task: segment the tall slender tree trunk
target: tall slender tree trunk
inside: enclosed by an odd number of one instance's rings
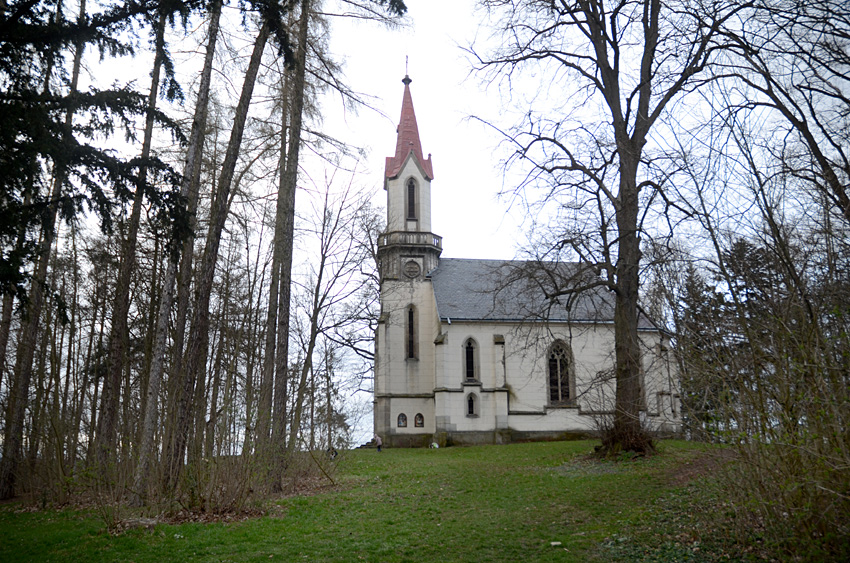
[[[46,398],[49,394],[49,389],[45,388],[50,383],[46,373],[46,360],[48,356],[48,349],[51,338],[50,332],[52,325],[52,309],[48,307],[46,313],[46,318],[40,331],[40,341],[35,372],[36,380],[35,384],[36,396],[31,406],[30,426],[28,434],[29,447],[27,455],[27,466],[31,474],[35,469],[35,463],[42,439],[42,420]]]
[[[332,392],[332,382],[334,353],[333,350],[327,350],[326,355],[325,378],[326,391],[327,439],[327,450],[333,451],[333,415]]]
[[[275,234],[275,253],[280,255],[280,273],[279,306],[277,316],[277,343],[275,357],[275,374],[272,439],[274,457],[272,483],[275,490],[280,490],[287,455],[286,432],[286,413],[288,374],[288,345],[290,318],[291,274],[294,232],[294,215],[299,156],[302,130],[309,23],[311,11],[311,0],[301,0],[301,9],[299,19],[298,41],[290,107],[289,138],[285,167],[280,174],[280,191],[284,196],[282,231],[280,238]]]
[[[95,338],[95,333],[101,306],[99,286],[102,282],[96,277],[93,295],[91,326],[88,335],[85,358],[82,364],[82,379],[72,402],[73,414],[68,435],[69,443],[67,448],[68,452],[68,471],[73,472],[76,464],[78,443],[81,430],[82,415],[89,384],[89,379],[92,351]],[[101,322],[101,333],[102,331],[102,320]]]
[[[264,340],[261,318],[261,308],[258,304],[249,314],[250,320],[245,352],[247,356],[246,362],[245,409],[245,432],[242,447],[243,456],[252,453],[254,431],[252,426],[254,402],[254,373],[258,355],[256,343]],[[253,284],[250,293],[253,308],[255,289],[264,287],[265,270],[260,275],[260,250],[258,246],[254,269]],[[249,264],[247,275],[251,278],[250,266]],[[250,254],[246,246],[246,255]]]
[[[141,440],[144,426],[144,414],[147,410],[149,382],[156,332],[156,327],[161,297],[161,289],[159,280],[160,274],[160,249],[161,245],[159,237],[155,237],[154,242],[150,286],[150,296],[145,324],[144,355],[139,385],[141,422],[137,427],[136,443],[139,444]]]
[[[6,376],[8,342],[11,331],[11,327],[13,315],[14,295],[10,292],[4,294],[3,299],[2,317],[0,319],[0,391],[2,391],[3,383]],[[16,250],[20,251],[24,243],[26,235],[26,229],[24,225],[20,226],[16,242]],[[27,207],[31,202],[31,198],[29,193],[25,195],[24,203]]]
[[[156,431],[158,414],[158,400],[164,368],[164,363],[168,326],[174,294],[179,259],[178,240],[172,240],[168,252],[168,265],[162,289],[155,334],[148,385],[145,391],[147,398],[143,426],[140,440],[139,457],[134,476],[134,504],[140,504],[147,494],[148,476]],[[188,199],[193,191],[197,193],[199,185],[204,136],[208,110],[211,78],[213,62],[218,35],[221,10],[221,0],[215,0],[210,7],[209,37],[193,119],[184,167],[181,195]],[[190,261],[193,246],[191,238],[183,245],[184,261]]]
[[[296,391],[297,395],[294,403],[292,419],[289,434],[289,440],[285,450],[285,455],[291,455],[297,446],[297,439],[300,428],[303,409],[304,396],[306,392],[307,379],[313,370],[313,356],[320,331],[319,320],[324,306],[323,302],[322,287],[328,256],[324,247],[328,229],[327,216],[323,214],[321,231],[322,243],[322,251],[314,283],[311,307],[309,330],[307,346],[298,384]]]
[[[209,304],[222,232],[228,213],[229,196],[250,102],[260,65],[263,51],[269,35],[269,25],[264,21],[256,39],[245,77],[220,177],[211,212],[211,219],[204,252],[197,280],[195,294],[195,306],[186,354],[186,360],[181,374],[182,386],[178,384],[179,397],[177,403],[175,427],[167,460],[167,482],[173,485],[178,477],[185,450],[192,418],[190,401],[200,372],[205,367],[209,335]]]
[[[164,38],[167,16],[163,7],[158,19],[155,40],[155,55],[151,77],[151,85],[148,98],[146,119],[138,180],[126,235],[122,247],[122,256],[112,314],[112,321],[109,340],[108,370],[101,398],[101,415],[98,422],[97,443],[97,459],[101,476],[106,477],[110,460],[115,454],[118,414],[120,403],[121,378],[124,372],[128,342],[128,316],[130,304],[130,281],[136,262],[135,258],[142,205],[147,177],[147,168],[144,162],[150,157],[154,121],[154,117],[158,96],[161,69],[164,57],[165,42]]]

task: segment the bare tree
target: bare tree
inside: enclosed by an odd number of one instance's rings
[[[191,404],[196,382],[202,371],[206,362],[208,339],[209,300],[222,232],[228,213],[233,176],[252,94],[264,48],[269,35],[269,24],[265,20],[259,29],[246,73],[240,98],[236,111],[233,127],[215,198],[210,225],[195,292],[195,307],[185,362],[180,378],[182,382],[178,387],[179,399],[177,403],[173,440],[169,445],[167,460],[167,477],[170,483],[175,483],[182,463],[191,422]]]
[[[349,306],[358,301],[362,283],[361,264],[370,258],[362,242],[362,215],[371,209],[364,196],[355,192],[350,185],[336,193],[332,190],[333,181],[329,181],[321,200],[316,201],[302,228],[308,244],[317,246],[307,250],[311,255],[315,255],[298,283],[302,290],[297,301],[300,312],[298,319],[299,329],[296,333],[299,341],[299,353],[298,378],[293,384],[294,397],[287,449],[289,456],[298,447],[306,396],[309,388],[311,374],[326,367],[327,356],[325,351],[316,359],[325,338],[333,343],[333,336],[352,324],[354,318],[359,318],[359,308]]]
[[[829,0],[799,2],[783,1],[774,2],[757,1],[722,30],[731,46],[717,73],[721,79],[729,112],[751,114],[766,108],[772,110],[773,124],[778,128],[777,139],[789,132],[789,138],[775,144],[774,156],[785,165],[787,172],[809,184],[843,215],[844,221],[850,223],[850,195],[847,187],[850,180],[850,150],[847,140],[850,131],[846,117],[850,111],[850,97],[846,94],[850,81],[850,10],[846,3]]]
[[[640,345],[637,331],[642,236],[651,236],[651,222],[668,208],[662,160],[654,153],[651,134],[672,104],[689,90],[698,87],[704,70],[725,46],[719,32],[725,22],[746,5],[738,2],[718,2],[702,13],[689,3],[640,0],[619,2],[589,1],[482,0],[481,4],[500,18],[501,46],[486,54],[472,49],[481,71],[489,72],[492,79],[503,78],[510,87],[515,76],[529,66],[544,78],[543,92],[550,94],[550,107],[529,108],[523,122],[505,136],[515,148],[511,160],[530,169],[523,186],[541,186],[543,200],[560,205],[559,222],[567,222],[566,236],[550,233],[548,254],[565,254],[577,257],[589,268],[602,274],[599,280],[615,293],[615,350],[616,396],[613,426],[602,441],[607,451],[651,449],[651,441],[640,425]]]

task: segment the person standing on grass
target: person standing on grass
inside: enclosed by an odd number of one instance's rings
[[[381,453],[382,449],[382,442],[381,437],[376,434],[375,435],[375,440],[377,448],[377,452]]]

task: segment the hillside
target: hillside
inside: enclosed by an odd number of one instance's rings
[[[216,522],[157,523],[153,527],[130,529],[116,535],[106,533],[97,510],[29,510],[16,503],[0,507],[0,561],[66,560],[83,561],[418,561],[719,561],[744,551],[725,539],[729,535],[711,527],[709,516],[716,508],[709,483],[703,478],[707,468],[714,468],[714,450],[693,443],[662,442],[660,456],[602,463],[588,457],[594,443],[585,441],[468,448],[362,450],[342,454],[334,478],[336,486],[328,483],[307,494],[282,499],[258,518],[233,515]]]

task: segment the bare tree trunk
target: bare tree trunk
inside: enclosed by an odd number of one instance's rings
[[[200,435],[196,438],[197,448],[200,452],[203,443],[203,456],[207,458],[213,455],[215,428],[219,406],[218,404],[219,390],[221,385],[222,369],[226,348],[229,344],[229,321],[227,313],[227,306],[223,303],[228,299],[229,279],[225,286],[225,290],[220,309],[221,327],[218,344],[215,350],[215,356],[212,364],[212,376],[210,380],[210,393],[209,408],[199,412],[196,421],[196,428]],[[208,411],[208,421],[203,419]]]
[[[245,433],[242,446],[243,455],[249,455],[252,451],[252,436],[254,432],[252,426],[252,419],[254,396],[254,372],[258,354],[257,350],[259,342],[265,340],[261,326],[260,319],[262,313],[261,308],[258,304],[249,314],[250,319],[248,332],[246,356],[245,421]],[[258,247],[256,256],[252,286],[250,290],[251,302],[253,307],[255,291],[260,291],[264,284],[265,270],[260,275],[260,248]],[[250,264],[248,264],[247,277],[251,278]],[[246,238],[246,256],[249,255]]]
[[[68,474],[69,453],[66,448],[70,445],[68,440],[69,434],[69,427],[73,432],[71,412],[73,404],[69,405],[70,395],[72,384],[76,395],[82,397],[85,389],[80,387],[79,374],[79,368],[81,361],[82,327],[78,326],[79,322],[79,262],[77,248],[77,231],[73,223],[70,230],[72,263],[70,264],[72,281],[71,312],[67,358],[65,370],[65,382],[62,394],[62,401],[59,419],[55,425],[57,437],[57,460],[59,464],[59,480],[60,502],[64,502],[65,480]]]
[[[30,473],[34,473],[37,455],[42,439],[42,421],[46,398],[49,394],[49,390],[44,387],[50,384],[46,374],[46,362],[50,337],[50,333],[52,321],[52,310],[48,307],[44,324],[40,334],[39,354],[35,371],[36,379],[35,385],[36,397],[31,406],[30,425],[28,434],[29,446],[27,457],[27,466]]]
[[[208,235],[196,286],[195,308],[189,338],[184,368],[180,376],[183,385],[178,385],[179,396],[177,403],[175,427],[167,458],[167,480],[173,485],[178,477],[186,446],[191,421],[190,402],[199,373],[205,367],[208,342],[209,312],[209,303],[222,231],[228,214],[229,196],[250,102],[264,49],[269,33],[269,25],[264,21],[257,36],[246,73],[240,98],[234,118],[234,122],[212,210]]]
[[[279,490],[287,455],[286,432],[286,414],[288,367],[288,345],[290,318],[292,250],[294,233],[294,213],[305,90],[305,82],[311,0],[301,0],[301,10],[299,18],[298,47],[296,54],[289,125],[289,143],[285,168],[280,175],[280,190],[285,198],[283,210],[282,237],[275,236],[275,253],[280,253],[280,281],[276,355],[275,359],[275,375],[272,440],[274,454],[272,483],[275,490]],[[304,391],[299,387],[299,393]]]
[[[316,374],[314,369],[310,379],[310,431],[309,448],[311,451],[315,449],[315,416],[316,394]]]
[[[333,357],[333,350],[326,350],[325,380],[326,390],[326,412],[327,418],[326,422],[327,426],[327,448],[330,452],[334,449],[333,442],[333,415],[332,392]]]
[[[614,449],[621,447],[628,450],[644,451],[650,446],[640,420],[641,397],[640,380],[641,366],[638,333],[638,302],[640,253],[638,231],[638,216],[639,204],[636,177],[640,151],[631,151],[631,143],[624,142],[625,147],[620,149],[620,206],[616,213],[619,242],[616,268],[617,288],[614,313],[616,390],[614,424],[612,432],[608,439],[614,441],[609,445]]]
[[[100,413],[98,409],[101,384],[99,376],[94,379],[94,388],[90,405],[91,412],[90,415],[87,440],[88,444],[85,459],[87,466],[93,463],[95,444],[95,437],[98,419]],[[103,304],[103,315],[101,316],[100,325],[98,332],[96,355],[101,356],[103,351],[104,323],[107,313],[107,305],[108,297],[105,293]],[[100,364],[100,359],[97,363]]]
[[[89,383],[92,351],[95,338],[95,333],[101,306],[99,285],[103,282],[96,276],[93,295],[91,327],[89,333],[85,359],[82,368],[82,379],[72,402],[73,414],[70,426],[68,452],[68,471],[73,472],[76,464],[78,443],[81,431],[82,415]],[[101,316],[99,333],[102,333],[103,323]]]
[[[157,314],[159,310],[159,304],[161,300],[161,289],[159,282],[160,242],[159,237],[155,237],[152,261],[152,268],[150,284],[150,295],[145,326],[145,335],[144,356],[139,384],[141,424],[137,426],[137,444],[141,443],[144,417],[147,411],[149,382],[156,331]]]
[[[64,467],[62,450],[64,443],[64,421],[61,407],[62,403],[63,387],[61,379],[65,339],[66,333],[70,333],[68,342],[72,342],[74,337],[70,323],[57,322],[54,328],[54,336],[51,342],[51,357],[50,376],[52,380],[52,402],[49,414],[46,418],[45,440],[46,450],[43,460],[46,466],[45,471],[56,461],[55,476],[52,476],[51,482],[61,485],[64,474]],[[67,301],[66,286],[63,275],[63,281],[60,293],[63,300]],[[65,380],[68,383],[70,371],[67,371]],[[56,330],[60,332],[57,340],[56,336]]]
[[[140,439],[139,458],[134,477],[134,504],[141,504],[146,496],[149,470],[157,424],[158,412],[157,402],[160,390],[163,371],[167,334],[177,274],[177,266],[179,259],[177,248],[178,241],[172,239],[168,254],[168,267],[163,284],[157,320],[148,386],[144,391],[147,397],[142,434]],[[221,0],[216,0],[210,7],[209,37],[194,114],[184,168],[184,177],[180,194],[187,199],[193,191],[197,194],[200,178],[201,160],[209,98],[212,68],[219,27],[221,11]],[[191,236],[183,246],[183,261],[190,264],[193,245]]]

